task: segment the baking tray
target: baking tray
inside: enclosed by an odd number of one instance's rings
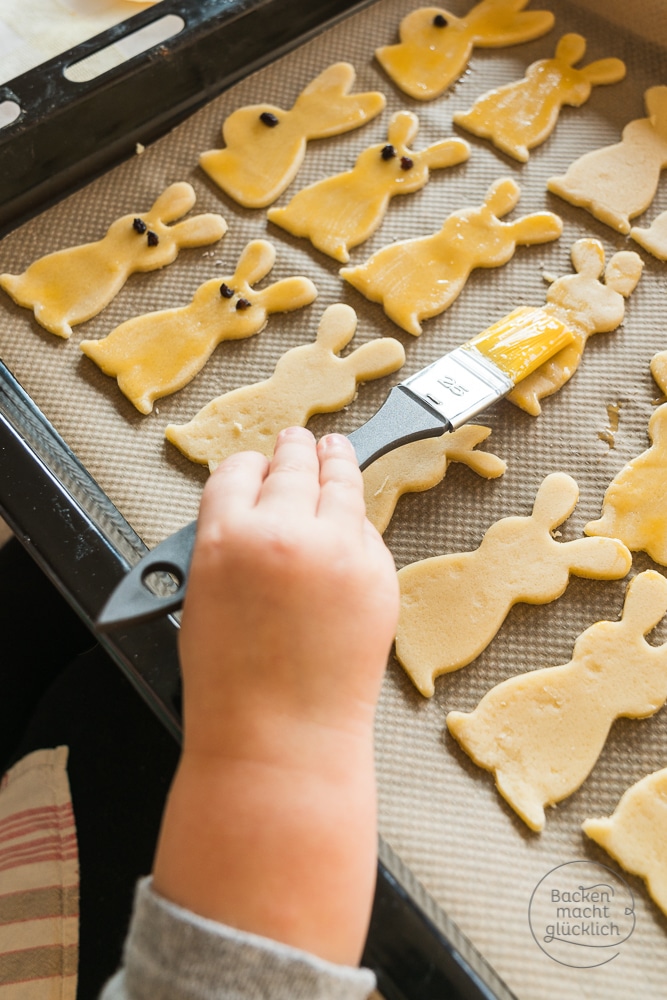
[[[142,304],[142,310],[184,301],[188,290],[215,271],[217,256],[231,262],[250,235],[267,235],[280,252],[274,278],[298,271],[315,276],[321,296],[307,314],[268,326],[260,338],[220,349],[194,384],[159,405],[159,423],[195,410],[218,391],[267,376],[284,348],[311,338],[323,306],[344,296],[359,312],[361,339],[396,332],[375,307],[342,285],[329,261],[221,198],[193,167],[194,152],[218,144],[221,120],[236,106],[256,100],[259,87],[281,105],[328,63],[347,57],[358,70],[357,89],[382,89],[389,101],[385,115],[361,131],[312,147],[295,187],[349,166],[360,149],[382,137],[389,111],[408,104],[421,118],[417,149],[450,131],[450,114],[493,85],[520,77],[529,61],[550,54],[564,30],[580,30],[590,43],[585,61],[608,55],[623,56],[631,71],[623,86],[596,89],[586,109],[564,113],[553,137],[521,168],[475,139],[470,163],[433,179],[424,191],[392,207],[380,232],[353,256],[359,261],[390,240],[433,230],[433,218],[479,200],[491,180],[514,175],[523,189],[519,212],[547,207],[563,216],[566,232],[558,243],[519,252],[506,268],[475,275],[448,314],[427,324],[419,341],[403,335],[411,373],[521,304],[540,305],[545,297],[543,273],[568,274],[570,244],[583,234],[599,237],[608,255],[631,244],[607,228],[545,193],[544,177],[561,172],[581,151],[616,141],[625,122],[643,115],[643,89],[662,80],[665,49],[618,27],[610,4],[589,13],[576,3],[552,3],[559,25],[547,38],[508,50],[475,53],[467,73],[443,100],[424,106],[402,99],[371,61],[373,41],[392,42],[400,17],[416,3],[382,0],[344,20],[191,114],[176,130],[32,221],[0,244],[1,269],[18,270],[47,249],[93,237],[109,219],[109,201],[120,190],[142,204],[167,180],[190,179],[197,188],[199,211],[221,211],[231,225],[220,249],[192,254],[158,275],[141,276],[84,333],[101,336]],[[665,922],[634,879],[639,927],[608,978],[592,970],[574,977],[541,953],[530,936],[527,913],[530,892],[550,867],[577,857],[606,858],[572,836],[577,820],[610,812],[625,788],[652,767],[665,765],[665,713],[647,722],[616,725],[606,751],[585,788],[555,812],[541,838],[531,837],[498,798],[489,779],[459,754],[443,732],[446,709],[470,710],[493,683],[522,669],[567,662],[576,635],[596,619],[618,616],[625,585],[575,580],[561,600],[545,608],[516,607],[495,641],[472,667],[439,681],[432,701],[421,700],[394,660],[389,667],[378,713],[377,758],[380,791],[381,873],[367,960],[378,972],[386,997],[511,996],[500,975],[522,1000],[567,996],[656,997],[663,993]],[[66,586],[83,613],[92,618],[107,587],[98,567],[107,560],[106,578],[115,580],[140,552],[193,517],[204,476],[174,455],[151,465],[161,427],[136,418],[111,381],[78,363],[67,370],[68,398],[50,390],[72,352],[41,332],[25,311],[9,306],[2,325],[8,366],[26,387],[25,395],[7,374],[3,391],[6,435],[17,470],[25,460],[26,485],[17,491],[15,473],[4,472],[0,504],[39,548],[39,557]],[[644,254],[645,272],[620,333],[591,340],[576,378],[550,401],[538,421],[503,403],[484,417],[494,431],[486,446],[510,462],[506,476],[488,484],[458,465],[450,468],[443,484],[427,494],[404,498],[386,537],[399,565],[427,555],[475,548],[488,524],[509,513],[528,513],[541,477],[552,471],[569,471],[580,483],[581,501],[563,536],[575,537],[598,512],[604,487],[623,464],[647,447],[646,427],[657,393],[648,373],[648,358],[664,346],[664,266]],[[178,731],[178,688],[173,645],[176,623],[166,619],[158,627],[116,636],[112,652],[170,727]],[[389,388],[386,381],[365,387],[347,411],[312,421],[314,431],[351,430],[376,410]],[[19,401],[34,418],[37,402],[60,434],[28,434]],[[81,412],[103,414],[101,433],[82,440]],[[603,441],[609,404],[621,406],[613,447]],[[34,496],[53,497],[53,515],[29,515]],[[450,989],[452,947],[465,977]],[[122,475],[110,478],[108,456],[122,456]],[[646,218],[666,207],[663,187]],[[163,479],[169,483],[168,503],[158,503]],[[470,5],[461,1],[451,7],[460,14]],[[649,563],[636,556],[635,571]]]
[[[177,622],[172,616],[113,635],[97,632],[94,621],[112,588],[148,549],[2,362],[0,361],[0,512],[21,542],[84,621],[175,739],[181,739],[181,691],[177,651]],[[498,977],[381,838],[376,893],[362,964],[375,971],[384,1000],[508,1000],[512,996]]]
[[[148,144],[214,95],[364,3],[332,0],[309,4],[279,0],[162,0],[159,7],[141,12],[0,87],[0,103],[11,100],[22,109],[16,121],[0,130],[0,236],[5,234],[48,205],[136,151],[137,143]],[[171,616],[123,634],[97,633],[94,619],[114,586],[148,548],[10,371],[0,360],[0,512],[29,552],[93,632],[174,738],[181,738],[181,694],[176,641],[178,621]],[[376,894],[363,962],[375,971],[385,1000],[445,1000],[501,1000],[510,994],[453,923],[431,903],[387,845],[381,842]],[[94,80],[76,84],[66,78],[65,70],[170,13],[183,18],[184,27],[176,37]]]
[[[199,105],[250,72],[358,5],[354,0],[323,0],[305,4],[297,0],[163,0],[154,7],[140,12],[0,87],[0,102],[12,102],[22,110],[14,122],[0,130],[0,234],[38,208],[134,151],[137,143],[149,143]],[[65,74],[69,68],[155,22],[171,16],[180,18],[184,26],[179,33],[92,80],[73,81]]]

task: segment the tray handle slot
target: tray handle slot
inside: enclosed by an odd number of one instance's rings
[[[185,27],[185,19],[175,14],[167,14],[139,28],[78,61],[72,63],[66,66],[63,71],[65,78],[74,83],[83,83],[93,80],[130,59],[145,53],[179,34]]]
[[[22,112],[20,104],[13,100],[6,99],[4,100],[0,99],[0,130],[10,125],[18,119]]]

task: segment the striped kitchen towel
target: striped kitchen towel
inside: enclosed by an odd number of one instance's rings
[[[79,876],[76,830],[66,769],[68,747],[32,752],[7,772],[0,783],[0,1000],[75,1000],[77,984]]]

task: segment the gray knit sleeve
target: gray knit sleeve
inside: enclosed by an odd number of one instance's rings
[[[199,916],[169,902],[156,894],[148,877],[138,883],[130,929],[125,943],[123,968],[107,983],[99,1000],[269,1000],[366,1000],[375,987],[375,975],[369,970],[335,965],[296,949],[249,933],[244,933]]]

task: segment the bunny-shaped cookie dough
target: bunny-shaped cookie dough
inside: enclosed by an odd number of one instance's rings
[[[488,138],[503,152],[524,163],[529,160],[529,150],[543,143],[552,132],[557,122],[561,107],[565,104],[578,107],[587,101],[594,85],[614,83],[624,78],[626,70],[624,62],[616,58],[598,60],[578,70],[574,65],[584,57],[587,42],[580,34],[571,33],[563,36],[558,43],[554,58],[540,60],[529,66],[523,79],[491,91],[479,97],[469,111],[455,113],[452,121],[480,137]]]
[[[115,221],[101,240],[55,252],[39,259],[20,275],[0,274],[0,286],[21,306],[33,309],[36,320],[48,331],[64,338],[71,337],[72,327],[97,315],[118,293],[132,273],[156,270],[173,262],[181,248],[207,245],[217,241],[226,233],[227,225],[221,216],[213,214],[195,216],[170,226],[194,206],[196,198],[194,190],[188,183],[171,184],[156,200],[149,212],[138,216],[130,214]]]
[[[644,551],[657,563],[667,566],[667,402],[652,413],[647,429],[652,443],[650,448],[628,463],[615,477],[605,492],[601,517],[585,526],[585,533],[590,536],[602,536],[618,538],[632,551]]]
[[[406,357],[402,344],[390,337],[367,342],[342,358],[337,355],[353,338],[357,320],[354,309],[340,303],[325,309],[315,342],[291,349],[279,359],[273,375],[264,381],[229,392],[211,401],[187,425],[168,425],[164,435],[193,461],[209,465],[211,471],[230,454],[243,450],[256,450],[271,456],[279,430],[292,425],[305,426],[311,415],[339,410],[354,399],[358,383],[387,375],[401,367]]]
[[[506,463],[492,453],[472,450],[492,433],[490,428],[472,424],[466,424],[450,433],[409,443],[382,456],[365,469],[363,473],[366,509],[367,517],[382,534],[390,521],[400,497],[409,492],[426,491],[441,482],[451,461],[466,465],[483,477],[489,479],[503,475],[506,469]]]
[[[657,353],[650,362],[650,369],[654,379],[660,388],[663,394],[667,396],[667,350]]]
[[[291,311],[311,303],[317,297],[317,288],[306,277],[293,277],[279,281],[260,290],[251,287],[267,275],[275,262],[275,250],[271,244],[261,239],[248,243],[232,276],[213,279],[200,286],[189,306],[142,315],[126,321],[101,340],[83,340],[81,350],[97,364],[104,373],[117,378],[119,387],[141,413],[150,413],[155,400],[183,388],[203,367],[218,344],[223,341],[247,338],[265,329],[269,313]]]
[[[246,208],[263,208],[275,201],[294,179],[303,161],[308,140],[333,136],[362,126],[382,111],[385,104],[385,97],[379,92],[349,94],[356,75],[352,64],[341,62],[328,67],[303,90],[290,111],[267,103],[244,107],[235,111],[225,120],[222,132],[225,148],[207,151],[200,155],[200,165],[218,186],[229,196]]]
[[[556,473],[546,477],[540,486],[531,516],[502,518],[489,528],[477,550],[430,558],[404,567],[398,573],[401,595],[401,609],[396,640],[396,656],[420,692],[428,698],[434,693],[434,679],[441,674],[457,670],[473,661],[493,639],[513,605],[517,603],[546,604],[561,596],[568,585],[570,574],[597,579],[617,579],[626,575],[631,565],[631,557],[626,547],[618,540],[582,538],[563,543],[556,541],[550,533],[571,514],[578,499],[578,486],[567,474]]]
[[[464,209],[449,215],[439,233],[394,243],[382,248],[359,266],[341,269],[340,275],[370,300],[381,303],[387,316],[408,333],[418,337],[422,331],[420,321],[435,316],[447,309],[460,293],[473,269],[496,267],[508,262],[518,245],[543,243],[558,238],[562,231],[562,223],[559,217],[549,212],[537,212],[506,223],[501,219],[516,206],[520,196],[519,186],[510,178],[503,178],[492,184],[481,207]]]
[[[643,637],[659,623],[667,611],[667,579],[651,569],[635,577],[628,587],[621,621],[599,621],[581,634],[576,641],[571,661],[564,665],[536,670],[507,679],[487,693],[472,714],[449,712],[446,725],[457,741],[478,765],[494,773],[498,790],[531,829],[541,831],[545,821],[544,807],[563,800],[579,788],[591,772],[603,748],[613,721],[619,717],[643,718],[655,714],[667,700],[667,643],[657,647],[649,645]]]
[[[667,211],[663,211],[655,218],[649,227],[632,227],[629,234],[631,238],[646,250],[660,260],[667,261]]]
[[[589,237],[574,242],[571,251],[571,257],[576,273],[559,278],[551,284],[547,293],[545,311],[559,318],[573,334],[572,342],[516,385],[506,398],[533,416],[541,414],[540,399],[555,393],[572,377],[579,365],[584,348],[589,336],[595,333],[614,331],[623,321],[625,312],[625,300],[634,290],[642,273],[643,263],[639,255],[632,251],[620,251],[613,255],[605,267],[605,252],[601,242]]]
[[[667,827],[667,767],[644,777],[625,792],[610,818],[588,819],[582,824],[583,832],[603,848],[627,871],[643,878],[654,901],[667,917],[667,844],[665,838]]]
[[[667,85],[651,87],[645,93],[645,103],[648,117],[630,122],[623,130],[621,142],[588,153],[572,163],[564,175],[550,178],[547,183],[547,189],[574,205],[583,207],[599,220],[622,234],[629,234],[631,229],[630,219],[644,212],[649,206],[656,193],[661,171],[667,164]]]
[[[388,130],[388,143],[372,146],[361,154],[352,170],[325,179],[299,191],[285,207],[269,209],[268,219],[296,236],[308,238],[316,248],[345,264],[349,259],[349,250],[368,239],[381,224],[391,198],[398,195],[411,194],[421,189],[429,181],[429,169],[449,167],[467,160],[470,152],[468,144],[457,138],[446,139],[415,153],[408,147],[418,131],[418,117],[409,111],[399,111],[392,117]]]
[[[430,7],[415,9],[402,20],[399,30],[400,43],[377,49],[375,55],[385,71],[399,88],[411,97],[422,100],[432,100],[441,94],[465,69],[474,47],[504,47],[535,39],[548,32],[554,24],[554,15],[547,11],[522,12],[530,0],[481,0],[463,17],[459,18],[442,8]]]

